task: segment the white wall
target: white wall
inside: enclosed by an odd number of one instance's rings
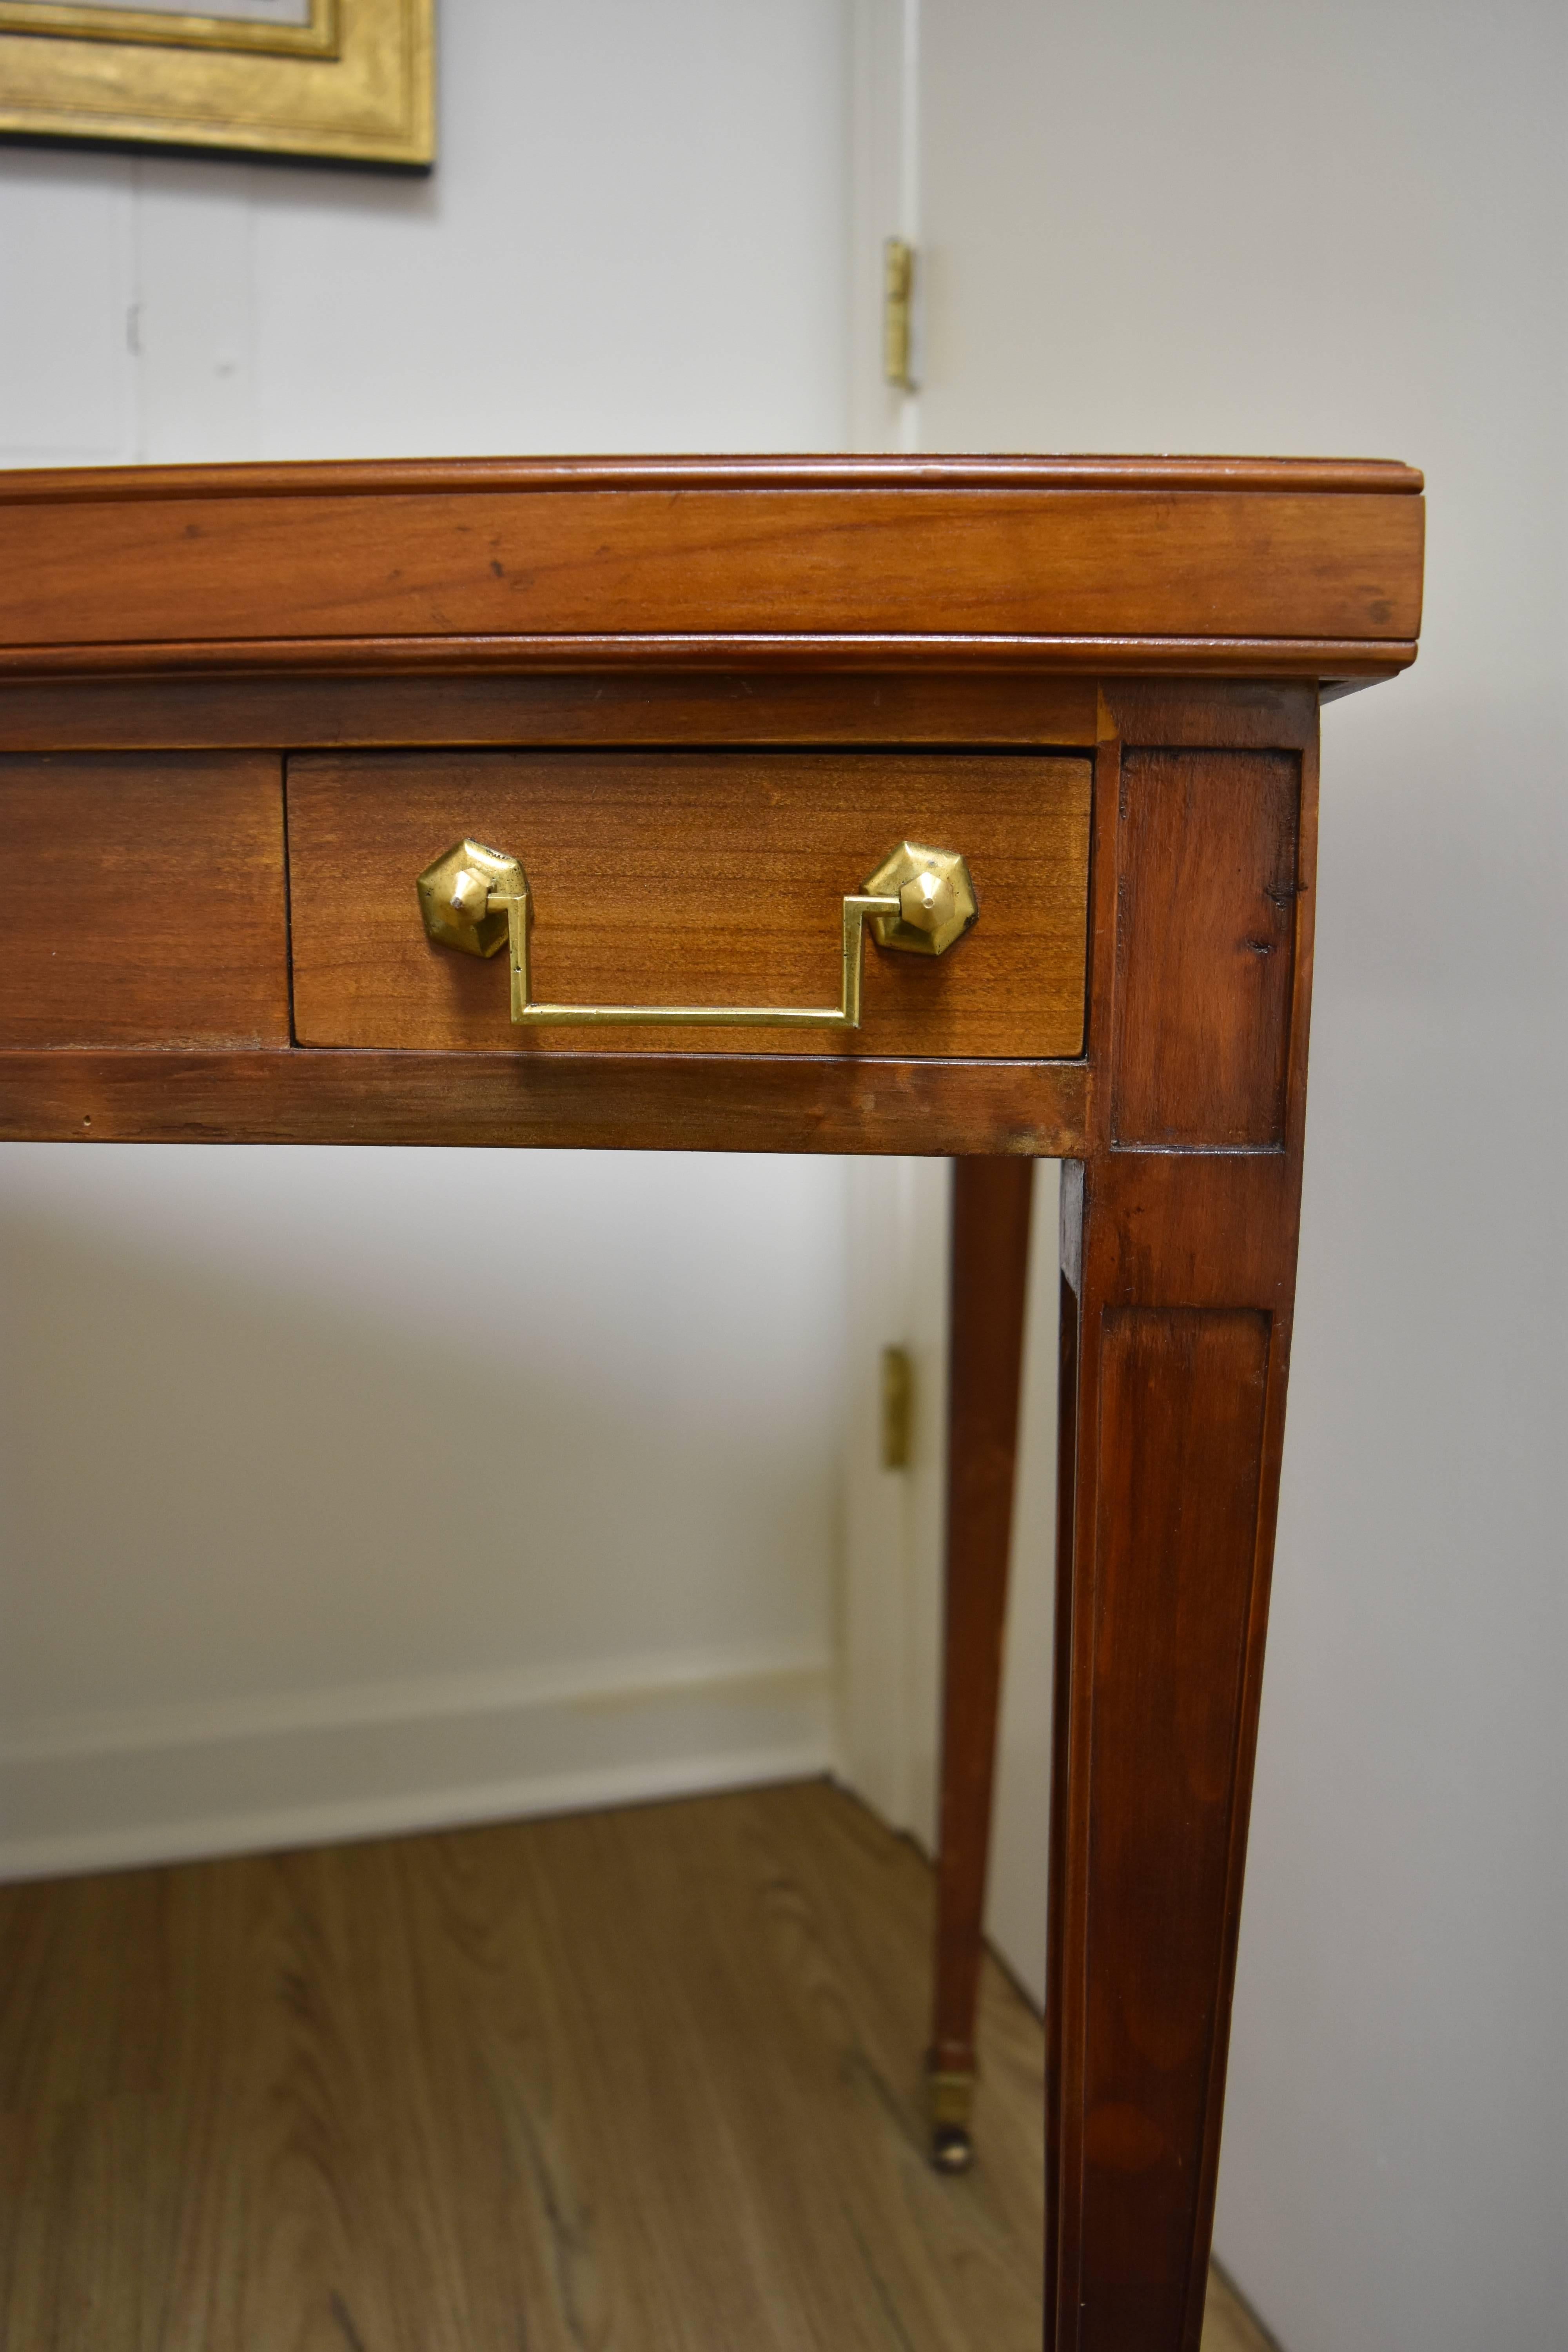
[[[870,1159],[848,1164],[844,1602],[841,1704],[842,1765],[847,1781],[890,1822],[934,1853],[938,1832],[946,1451],[950,1163],[940,1160]],[[1040,2010],[1045,2000],[1058,1388],[1059,1168],[1047,1160],[1036,1164],[1016,1479],[985,1933],[1019,1985]],[[901,1345],[911,1358],[914,1411],[908,1467],[888,1471],[880,1462],[880,1351]]]
[[[0,459],[10,464],[550,451],[836,447],[845,436],[844,339],[845,34],[837,0],[442,0],[439,14],[439,162],[428,178],[216,161],[0,150]]]
[[[0,1635],[0,1867],[51,1869],[822,1769],[831,1756],[844,1175],[835,1161],[30,1147],[0,1152],[3,1507]],[[0,150],[0,454],[8,464],[527,450],[836,446],[845,439],[845,42],[839,0],[443,0],[440,164],[429,181],[234,163]]]
[[[1316,1008],[1296,1349],[1217,2227],[1217,2249],[1290,2352],[1556,2352],[1568,2339],[1568,1757],[1561,1683],[1568,1643],[1563,1501],[1568,794],[1564,793],[1564,47],[1568,20],[1555,0],[1331,0],[1308,10],[1257,0],[1117,0],[1025,10],[1013,0],[921,0],[921,209],[929,299],[921,446],[1370,454],[1424,465],[1431,496],[1426,627],[1416,670],[1325,713]]]

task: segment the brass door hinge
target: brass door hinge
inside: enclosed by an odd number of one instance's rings
[[[912,313],[915,262],[914,247],[900,237],[889,237],[884,244],[884,293],[883,352],[885,382],[909,393],[914,391]]]
[[[881,1355],[881,1465],[886,1470],[906,1470],[910,1465],[913,1408],[913,1369],[910,1351],[902,1346],[885,1346]]]

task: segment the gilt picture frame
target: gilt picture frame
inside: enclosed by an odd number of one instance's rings
[[[145,0],[0,0],[0,137],[245,152],[426,170],[434,162],[434,0],[201,0],[200,6],[177,8]]]

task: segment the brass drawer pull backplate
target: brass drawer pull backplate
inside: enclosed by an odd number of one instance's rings
[[[840,1001],[837,1007],[542,1004],[531,999],[530,953],[533,895],[520,860],[464,837],[418,876],[416,889],[425,929],[432,941],[483,959],[510,945],[511,1020],[528,1025],[634,1024],[859,1028],[864,933],[868,920],[878,946],[929,955],[942,955],[975,923],[978,909],[967,867],[961,855],[902,841],[842,904],[842,971]]]

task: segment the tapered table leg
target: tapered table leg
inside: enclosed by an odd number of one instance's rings
[[[933,2159],[945,2168],[961,2169],[971,2159],[970,2113],[975,2067],[974,2043],[1014,1493],[1034,1163],[1028,1158],[970,1158],[954,1161],[952,1226],[946,1587],[934,2030],[930,2061]]]
[[[1218,688],[1173,698],[1153,688],[1120,689],[1112,701],[1122,740],[1102,743],[1097,788],[1097,887],[1106,894],[1090,1019],[1100,1106],[1090,1152],[1063,1173],[1064,1342],[1047,2011],[1047,2345],[1050,2352],[1196,2352],[1201,2333],[1282,1435],[1295,1277],[1310,949],[1316,714],[1286,693]]]
[[[1065,1570],[1066,1713],[1058,1760],[1051,1943],[1052,2189],[1062,2252],[1055,2284],[1057,2352],[1176,2352],[1197,2344],[1215,2178],[1285,1385],[1289,1317],[1256,1236],[1293,1228],[1290,1177],[1280,1163],[1147,1160],[1068,1169],[1079,1234],[1066,1306],[1077,1340],[1071,1433],[1078,1495]]]

